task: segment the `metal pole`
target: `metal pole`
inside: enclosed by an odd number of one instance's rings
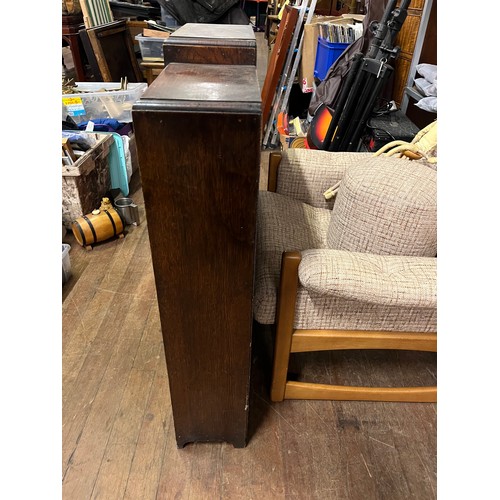
[[[298,66],[300,62],[304,37],[304,32],[302,32],[298,48],[295,57],[292,69],[290,74],[281,106],[281,112],[285,111],[288,105],[288,102],[292,87],[297,72]],[[309,7],[308,14],[305,24],[310,24],[313,16],[317,1],[318,0],[312,0]],[[273,136],[271,140],[271,146],[276,146],[278,139],[279,134],[275,126],[274,128]]]
[[[308,5],[309,0],[303,0],[305,1],[300,3],[300,10],[291,43],[290,44],[285,64],[273,103],[273,109],[268,121],[263,141],[263,146],[267,148],[272,129],[273,129],[276,118],[280,109],[282,109],[281,102],[283,91],[288,89],[288,87],[293,83],[293,79],[295,75],[290,79],[288,72],[290,69],[292,59],[297,52],[297,48],[296,47],[299,34]],[[316,0],[312,0],[315,7]],[[290,91],[288,90],[288,96]]]

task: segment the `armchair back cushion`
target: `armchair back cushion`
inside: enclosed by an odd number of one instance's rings
[[[332,211],[327,236],[327,243],[330,248],[355,252],[362,252],[383,255],[395,255],[435,257],[437,253],[437,191],[436,186],[437,172],[424,164],[394,158],[380,157],[371,157],[356,165],[352,165],[347,168],[341,182]]]

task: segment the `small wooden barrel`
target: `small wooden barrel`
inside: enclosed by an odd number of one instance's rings
[[[72,231],[78,243],[83,246],[86,247],[95,243],[100,242],[119,235],[123,232],[124,228],[122,220],[118,213],[113,207],[107,210],[102,210],[97,214],[88,214],[75,220],[72,225]]]

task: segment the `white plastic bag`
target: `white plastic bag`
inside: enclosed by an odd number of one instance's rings
[[[437,113],[437,97],[431,96],[420,99],[415,105],[419,108],[430,112]]]
[[[434,84],[429,82],[424,78],[418,78],[414,80],[414,83],[416,87],[423,96],[437,96],[437,80]]]
[[[419,74],[423,77],[430,83],[434,83],[437,78],[437,65],[430,64],[426,63],[421,63],[416,66],[416,69]]]

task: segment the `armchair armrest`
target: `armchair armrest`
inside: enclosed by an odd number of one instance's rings
[[[276,183],[276,192],[291,197],[318,208],[332,208],[334,200],[325,200],[323,193],[329,188],[340,180],[348,166],[359,162],[366,158],[371,157],[372,153],[333,152],[304,149],[290,149],[282,151]]]
[[[328,249],[303,251],[299,271],[299,282],[303,287],[316,294],[339,297],[369,303],[390,306],[432,308],[437,306],[437,259],[433,257],[415,257],[379,255]]]

